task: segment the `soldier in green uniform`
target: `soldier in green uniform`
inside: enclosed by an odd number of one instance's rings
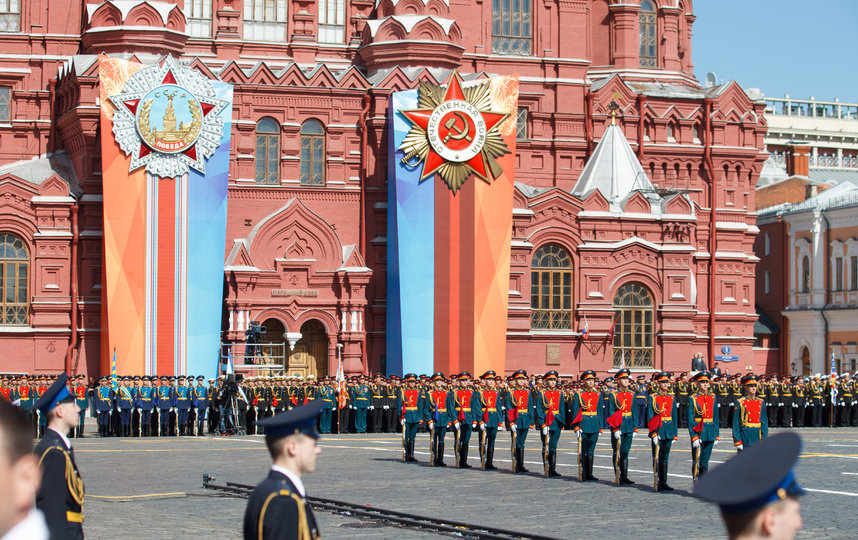
[[[471,374],[467,372],[461,372],[457,378],[458,386],[453,392],[455,415],[454,426],[458,434],[458,446],[457,450],[459,458],[457,462],[460,468],[470,468],[467,462],[470,438],[473,430],[477,423],[479,416],[478,393],[471,388]]]
[[[337,397],[332,382],[327,376],[319,380],[322,385],[318,391],[318,397],[322,402],[322,406],[319,418],[320,433],[324,434],[331,434],[333,411],[334,405],[337,401]]]
[[[697,479],[708,471],[710,457],[720,433],[719,408],[718,398],[709,392],[710,382],[708,372],[698,372],[691,381],[696,384],[696,392],[691,396],[687,413],[689,434],[692,446],[692,477]]]
[[[493,463],[493,458],[498,428],[503,425],[503,393],[497,388],[497,380],[501,378],[493,371],[489,370],[481,376],[484,386],[479,392],[479,413],[480,447],[483,454],[483,469],[488,470],[497,470]]]
[[[617,391],[611,395],[608,411],[608,422],[612,432],[612,440],[614,459],[619,475],[619,484],[626,485],[635,484],[628,477],[628,466],[629,454],[638,424],[638,411],[634,404],[636,393],[631,384],[629,369],[624,368],[618,371],[615,376],[618,386]]]
[[[369,408],[371,405],[372,392],[369,386],[363,378],[357,383],[352,390],[352,399],[355,415],[355,431],[358,433],[366,433],[367,429],[367,417]]]
[[[678,408],[674,393],[669,390],[670,384],[669,373],[661,372],[656,375],[657,392],[648,397],[647,423],[653,449],[654,465],[654,471],[657,478],[656,485],[656,491],[674,491],[667,483],[669,456],[673,440],[677,435],[677,426]]]
[[[524,452],[526,439],[529,428],[533,425],[535,414],[535,403],[532,392],[528,385],[526,370],[517,370],[512,375],[515,386],[508,391],[506,399],[509,414],[510,428],[514,441],[513,464],[514,472],[528,472],[524,465]]]
[[[84,437],[84,431],[85,415],[89,405],[88,390],[85,384],[85,376],[81,374],[76,377],[76,381],[73,390],[77,406],[81,409],[78,425],[75,429],[74,437],[79,438]]]
[[[571,411],[572,419],[572,427],[580,441],[580,448],[579,457],[582,481],[594,481],[599,480],[593,474],[594,454],[599,434],[603,424],[603,410],[601,404],[602,397],[595,384],[596,374],[594,370],[587,370],[579,376],[584,387],[574,396]]]
[[[432,466],[446,466],[443,459],[445,445],[444,441],[447,430],[452,424],[454,418],[453,413],[453,393],[449,390],[443,373],[437,372],[432,375],[432,388],[427,393],[424,402],[424,409],[423,418],[429,428],[431,440],[430,454],[435,457]]]
[[[689,426],[686,425],[687,419],[687,411],[689,407],[689,397],[691,393],[691,386],[687,380],[688,372],[682,372],[676,380],[674,384],[675,398],[676,396],[679,418],[679,423],[678,428],[684,428]]]
[[[403,430],[404,458],[405,462],[416,462],[414,451],[418,427],[424,420],[425,394],[417,385],[417,376],[413,373],[409,373],[404,376],[406,387],[401,389],[393,408],[399,415],[399,421]]]
[[[556,470],[557,445],[565,422],[564,413],[566,408],[563,392],[557,387],[558,379],[558,373],[552,370],[546,373],[544,377],[545,386],[537,390],[537,395],[535,407],[535,425],[540,427],[543,440],[544,456],[547,460],[547,472],[549,477],[558,477],[562,476]]]

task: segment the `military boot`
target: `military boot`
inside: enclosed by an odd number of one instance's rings
[[[444,448],[445,446],[443,442],[439,442],[437,445],[436,456],[436,466],[446,467],[446,463],[443,462]]]
[[[623,485],[634,485],[635,483],[628,478],[628,457],[620,459],[620,470],[621,474],[620,483]]]
[[[493,465],[493,461],[494,447],[486,446],[486,453],[485,470],[495,470],[498,468]]]
[[[469,447],[466,445],[462,445],[460,452],[460,468],[473,468],[467,463],[468,453]]]
[[[524,448],[515,448],[516,464],[516,472],[529,472],[524,466]]]
[[[549,477],[561,477],[562,475],[556,471],[556,462],[557,456],[556,452],[549,452],[548,457],[549,471]]]

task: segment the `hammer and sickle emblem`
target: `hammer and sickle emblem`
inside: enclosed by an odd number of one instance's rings
[[[454,117],[449,118],[445,123],[445,128],[449,131],[442,142],[445,144],[450,140],[460,140],[464,139],[469,142],[471,142],[472,138],[469,134],[470,126],[465,115],[458,111],[453,111]],[[461,119],[465,129],[460,128],[455,118]],[[456,135],[452,134],[455,130]]]

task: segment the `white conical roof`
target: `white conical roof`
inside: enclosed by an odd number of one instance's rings
[[[598,189],[609,202],[615,203],[627,197],[631,192],[639,190],[652,190],[652,185],[645,172],[619,126],[613,124],[608,127],[582,172],[573,189],[572,194],[582,199],[587,197],[594,190]]]

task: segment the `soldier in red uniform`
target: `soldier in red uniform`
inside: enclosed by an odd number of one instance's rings
[[[744,376],[742,380],[745,395],[737,400],[733,421],[733,438],[735,447],[740,452],[747,447],[753,445],[768,435],[768,426],[766,406],[765,402],[757,396],[758,377],[751,373]]]
[[[709,392],[710,382],[708,372],[703,371],[697,373],[692,380],[697,386],[697,392],[692,395],[687,413],[688,417],[688,426],[692,447],[692,475],[695,480],[707,472],[709,467],[709,460],[713,449],[719,436],[719,406],[716,396]]]
[[[518,370],[512,374],[516,385],[507,393],[507,408],[509,412],[510,429],[514,440],[513,449],[513,472],[528,472],[524,465],[524,452],[526,439],[529,428],[533,425],[535,413],[535,403],[532,392],[528,385],[527,375],[525,370]]]
[[[481,378],[485,387],[480,391],[478,396],[480,413],[479,420],[481,461],[484,470],[497,470],[493,463],[493,458],[498,428],[503,425],[502,400],[502,395],[499,391],[496,382],[500,379],[495,372],[490,370],[483,374]]]
[[[677,428],[678,406],[674,393],[670,391],[670,377],[668,373],[662,372],[656,375],[657,392],[648,396],[647,422],[653,447],[655,486],[656,491],[670,491],[674,490],[667,483],[669,455],[672,444],[677,435]]]
[[[423,422],[424,397],[423,393],[417,386],[417,377],[414,373],[409,373],[404,376],[406,383],[406,387],[402,389],[399,395],[395,406],[400,416],[400,422],[403,427],[404,461],[409,462],[414,462],[418,461],[414,457],[414,450],[418,425]]]
[[[581,481],[595,481],[599,480],[593,474],[594,456],[599,434],[603,424],[602,393],[596,388],[595,379],[596,375],[594,370],[587,370],[579,376],[584,387],[574,396],[571,411],[573,429],[580,440],[579,461],[579,472]]]
[[[458,375],[458,385],[453,394],[454,398],[455,414],[454,426],[457,432],[457,465],[461,468],[470,468],[467,462],[470,437],[479,417],[479,408],[478,395],[471,387],[471,374],[466,371]]]
[[[454,418],[453,413],[453,393],[449,390],[443,373],[437,371],[432,377],[433,387],[429,392],[424,407],[424,419],[427,423],[430,431],[431,445],[430,450],[432,465],[437,466],[446,466],[443,460],[446,431],[452,424]]]

